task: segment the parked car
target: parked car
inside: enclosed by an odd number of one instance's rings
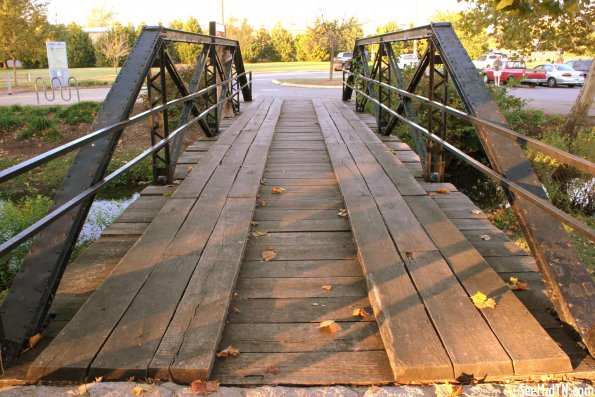
[[[340,71],[344,69],[344,67],[347,71],[350,67],[351,65],[352,56],[352,52],[340,52],[333,60],[333,66],[335,71]],[[346,63],[348,60],[350,64],[346,65]]]
[[[568,65],[564,64],[544,64],[536,66],[534,70],[545,70],[547,75],[547,85],[550,87],[556,87],[560,84],[566,85],[569,87],[578,86],[582,86],[584,82],[583,72],[577,71]]]
[[[419,61],[418,57],[414,54],[401,54],[398,58],[397,62],[397,66],[401,69],[404,69],[410,67],[415,67],[419,62]]]
[[[522,84],[539,85],[547,82],[547,76],[545,70],[527,69],[524,61],[520,60],[511,60],[507,61],[503,61],[500,80],[502,84],[515,79],[520,81]],[[484,69],[483,76],[485,84],[494,81],[493,68],[489,67]]]
[[[473,63],[478,70],[482,70],[493,66],[493,63],[497,58],[499,55],[503,62],[507,60],[507,56],[505,54],[499,53],[491,53],[489,54],[485,54],[479,57],[477,60],[473,61]]]
[[[575,60],[568,61],[564,64],[568,65],[574,69],[583,73],[583,77],[586,78],[589,70],[593,61],[592,59],[579,59]]]

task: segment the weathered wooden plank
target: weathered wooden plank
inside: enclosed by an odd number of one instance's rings
[[[533,257],[529,256],[514,256],[512,257],[508,256],[506,257],[485,257],[485,259],[496,272],[521,272],[538,271],[537,266]]]
[[[568,357],[551,339],[536,320],[531,315],[479,253],[429,197],[405,197],[408,203],[468,293],[473,296],[478,290],[497,301],[496,309],[485,309],[481,312],[513,361],[515,374],[532,374],[571,371],[571,366]]]
[[[266,171],[263,178],[270,179],[329,179],[335,179],[334,173],[330,171],[310,171],[290,170],[280,171]]]
[[[269,353],[294,352],[326,352],[357,351],[368,351],[372,350],[383,351],[383,344],[379,334],[377,325],[371,322],[344,322],[339,325],[341,329],[336,333],[321,332],[317,323],[233,323],[227,324],[222,337],[221,346],[227,346],[231,345],[239,349],[243,353],[258,353],[265,352]]]
[[[388,232],[385,227],[382,217],[365,183],[345,145],[339,143],[340,136],[321,100],[313,100],[317,114],[334,168],[349,212],[360,260],[368,286],[369,297],[379,322],[380,330],[395,380],[445,379],[453,377],[452,365],[420,301]]]
[[[300,197],[296,195],[293,197],[286,195],[275,195],[265,199],[266,203],[263,207],[261,204],[258,208],[266,208],[294,210],[333,210],[337,211],[342,208],[344,208],[344,204],[343,200],[337,197],[330,197],[323,200],[319,199],[314,199],[310,197],[306,198]]]
[[[323,179],[319,178],[293,178],[289,179],[284,177],[282,178],[267,178],[267,185],[272,186],[330,186],[336,186],[337,184],[336,179],[332,178]]]
[[[340,208],[330,210],[316,209],[292,209],[282,210],[265,207],[264,208],[260,208],[255,211],[254,221],[281,220],[289,221],[296,220],[306,220],[310,219],[314,220],[329,219],[338,219],[338,209]]]
[[[313,260],[336,259],[354,259],[356,255],[354,244],[342,245],[319,245],[311,247],[297,246],[296,245],[272,246],[277,255],[275,259],[280,261],[284,260],[288,260],[292,261],[297,260]],[[243,260],[254,261],[262,260],[261,252],[266,249],[267,245],[256,245],[252,244],[247,247]]]
[[[146,187],[140,192],[141,196],[167,196],[172,194],[176,190],[177,186],[164,185],[160,186],[156,185],[150,185]]]
[[[101,234],[105,236],[112,235],[119,235],[117,236],[126,235],[135,235],[139,236],[144,233],[150,223],[128,223],[116,222],[109,225]]]
[[[242,266],[242,278],[278,278],[285,277],[292,278],[303,277],[307,278],[318,277],[323,277],[331,275],[338,277],[361,277],[361,269],[357,260],[309,260],[305,261],[277,261],[271,262],[249,261],[245,261]]]
[[[178,231],[188,212],[195,201],[187,198],[186,200],[171,200],[166,203],[153,223],[132,249],[124,257],[101,287],[95,291],[70,322],[29,368],[28,379],[57,379],[84,380],[88,367],[144,282],[150,274],[158,260]]]
[[[330,232],[275,232],[271,233],[269,230],[269,235],[258,237],[251,236],[249,239],[251,243],[261,245],[301,245],[305,246],[322,245],[344,245],[353,244],[353,237],[350,231]],[[259,224],[259,225],[253,227],[253,230],[267,230],[260,228],[263,226]]]
[[[204,152],[189,152],[181,155],[178,159],[177,164],[185,164],[190,165],[197,164],[204,156]]]
[[[358,384],[381,384],[394,382],[386,355],[384,351],[365,351],[363,352],[338,352],[331,354],[326,352],[298,353],[244,353],[236,357],[218,361],[215,366],[213,377],[224,383],[243,384],[284,384],[307,385]],[[279,374],[272,374],[265,369],[274,366],[279,369]]]
[[[220,218],[191,278],[172,319],[159,343],[157,351],[151,358],[147,373],[151,376],[171,376],[174,380],[188,382],[195,379],[207,377],[211,367],[230,301],[233,288],[239,269],[254,205],[254,199],[242,198],[228,198]]]
[[[239,278],[236,290],[239,297],[244,298],[279,298],[283,299],[292,298],[313,298],[342,297],[361,297],[366,295],[365,283],[363,279],[360,275],[359,277],[319,277],[309,278],[305,277],[297,278]],[[323,285],[332,285],[331,291],[322,288]],[[266,266],[271,264],[269,262],[263,265]]]
[[[304,323],[308,322],[317,323],[330,319],[340,322],[365,321],[376,321],[367,296],[362,297],[328,297],[322,298],[274,299],[244,299],[240,297],[234,300],[231,305],[238,310],[231,312],[227,319],[231,323]],[[353,310],[357,308],[363,308],[371,315],[368,317],[353,317]]]
[[[148,223],[152,222],[155,217],[159,212],[160,208],[156,208],[143,210],[131,210],[127,208],[118,218],[118,222],[129,223]]]
[[[313,220],[291,220],[287,221],[283,220],[263,221],[259,221],[258,229],[266,230],[270,232],[305,232],[336,231],[349,231],[351,228],[348,220],[338,217],[335,219]]]

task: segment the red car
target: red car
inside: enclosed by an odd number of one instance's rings
[[[516,79],[525,84],[536,85],[542,84],[547,82],[547,73],[543,70],[527,69],[524,61],[516,60],[510,60],[506,61],[503,61],[500,80],[503,83]],[[494,81],[493,68],[484,68],[484,82],[487,83]]]

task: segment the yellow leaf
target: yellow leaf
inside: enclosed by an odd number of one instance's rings
[[[438,193],[443,194],[450,194],[450,189],[446,188],[439,188],[435,191]]]
[[[227,348],[217,353],[216,356],[220,358],[225,358],[229,356],[235,357],[239,355],[240,353],[239,349],[236,348],[232,346],[228,346]]]
[[[173,192],[169,191],[165,191],[164,193],[163,191],[163,196],[169,197],[173,195]]]
[[[496,8],[496,10],[502,10],[513,5],[515,1],[516,0],[500,0],[497,5]]]
[[[266,262],[270,261],[276,258],[276,252],[271,248],[267,248],[266,250],[261,253],[263,260]]]
[[[461,386],[455,386],[451,385],[448,381],[446,381],[445,386],[446,392],[448,396],[449,397],[456,397],[461,395],[463,391],[463,387]]]
[[[132,390],[133,394],[136,396],[140,396],[145,393],[150,393],[154,391],[155,390],[155,386],[151,385],[136,385]]]
[[[206,382],[199,380],[194,380],[190,385],[190,392],[201,395],[205,396],[217,391],[220,389],[220,383],[217,381],[206,381]]]
[[[328,333],[333,334],[341,330],[340,325],[338,324],[333,320],[327,320],[320,323],[319,328],[321,330]]]
[[[188,166],[187,168],[187,172],[190,173],[193,171],[193,167],[192,166]]]
[[[357,308],[353,310],[353,316],[358,317],[364,318],[368,318],[370,315],[365,309],[361,308]]]
[[[510,282],[508,285],[512,291],[520,291],[527,290],[528,288],[528,283],[526,282],[521,282],[518,278],[511,276],[509,280]]]
[[[472,299],[472,300],[475,306],[480,309],[488,308],[492,308],[492,309],[496,307],[496,303],[492,298],[488,298],[484,293],[478,292],[470,298]]]
[[[268,235],[268,232],[265,230],[259,230],[255,231],[252,231],[251,235],[254,237],[263,237]]]
[[[332,285],[324,285],[323,284],[322,289],[326,291],[331,291],[332,289]]]
[[[93,382],[97,383],[101,382],[103,378],[102,376],[98,377],[95,377],[95,381]]]
[[[276,188],[272,188],[272,193],[275,194],[280,194],[286,191],[286,189],[285,188],[275,187]]]
[[[511,284],[516,284],[518,282],[518,278],[511,276],[509,280]]]
[[[29,338],[28,344],[29,348],[34,348],[41,340],[42,339],[42,335],[39,333],[36,334]]]

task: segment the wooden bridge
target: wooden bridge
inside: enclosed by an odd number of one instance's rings
[[[489,222],[485,214],[451,184],[425,182],[419,155],[394,136],[376,135],[378,118],[356,111],[350,102],[327,98],[260,97],[230,119],[221,121],[221,134],[200,139],[178,158],[174,176],[182,183],[147,187],[142,194],[102,236],[64,270],[39,345],[21,354],[0,379],[1,384],[60,381],[79,382],[100,377],[105,380],[158,378],[186,384],[198,379],[216,379],[227,385],[270,384],[317,385],[415,383],[477,379],[484,381],[594,378],[595,364],[589,353],[563,330],[535,260]],[[529,283],[526,290],[513,291],[507,283],[511,275]],[[479,292],[496,304],[483,307],[472,299]]]

